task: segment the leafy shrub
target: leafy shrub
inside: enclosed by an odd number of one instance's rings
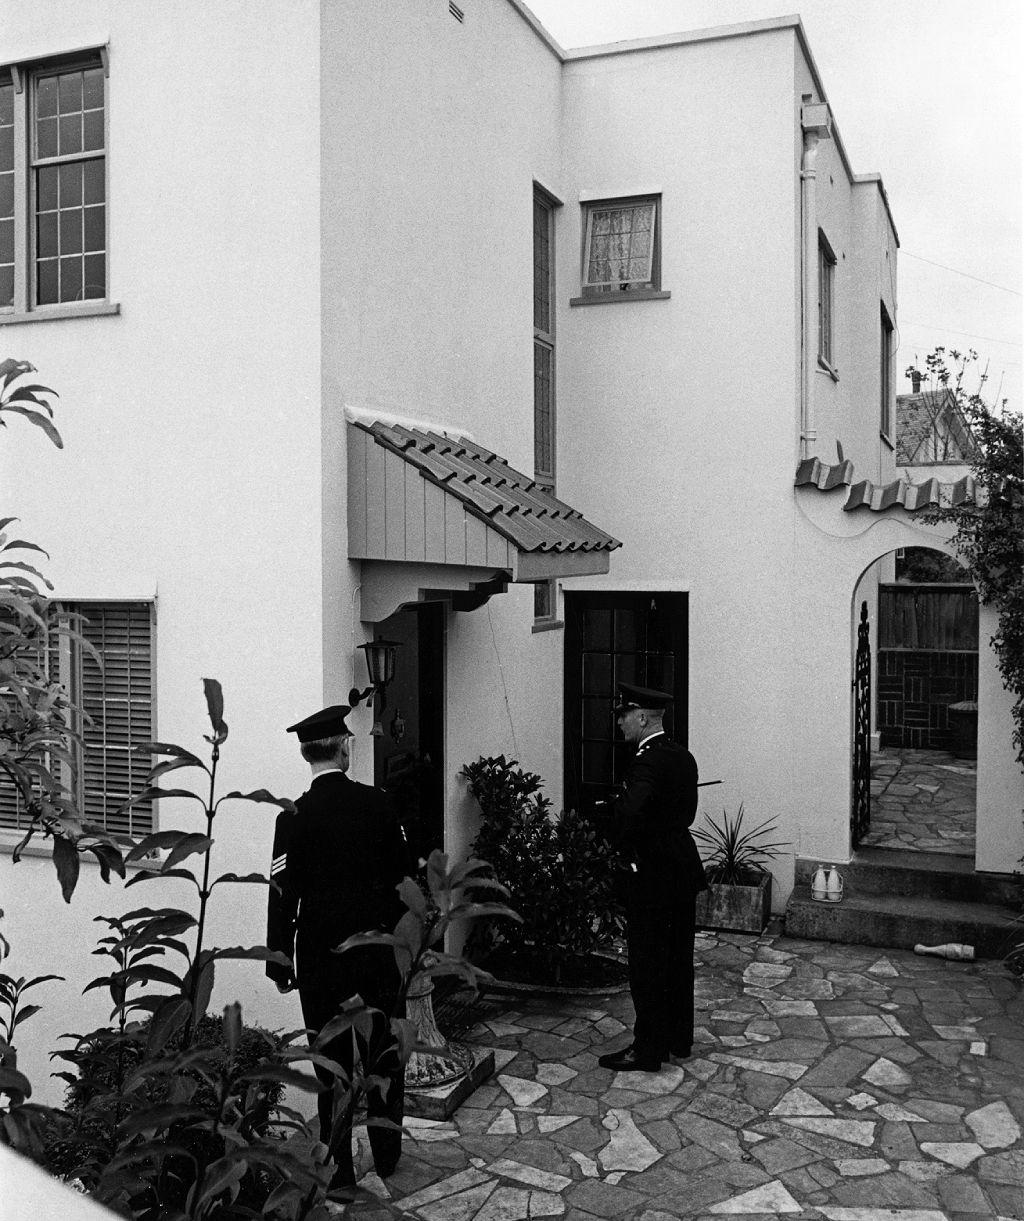
[[[522,925],[488,926],[476,933],[474,945],[485,950],[499,945],[505,953],[533,958],[544,973],[557,982],[568,959],[600,949],[621,932],[623,925],[620,905],[616,893],[617,855],[596,827],[574,809],[554,816],[549,799],[543,795],[541,778],[502,756],[482,757],[462,769],[482,812],[482,823],[471,851],[491,864],[496,878],[509,890],[510,902],[522,918]]]
[[[45,1152],[45,1164],[52,1173],[63,1178],[75,1178],[84,1152],[102,1142],[107,1116],[95,1114],[94,1105],[98,1097],[112,1097],[116,1088],[119,1070],[130,1075],[142,1062],[151,1023],[140,1023],[135,1038],[119,1047],[109,1028],[98,1030],[81,1042],[74,1052],[66,1054],[79,1071],[62,1074],[68,1083],[62,1113],[51,1122]],[[208,1013],[196,1024],[194,1047],[211,1051],[233,1077],[252,1072],[280,1054],[285,1044],[279,1035],[258,1027],[242,1026],[234,1051],[230,1053],[223,1020]],[[266,1081],[250,1109],[249,1131],[266,1135],[272,1114],[285,1091],[281,1081]],[[194,1070],[185,1067],[183,1075],[196,1083],[190,1102],[210,1115],[217,1113],[218,1101],[212,1082]],[[155,1079],[147,1093],[148,1104],[166,1103],[171,1099],[173,1083],[167,1077]],[[167,1051],[182,1052],[183,1031],[179,1029],[167,1042]]]

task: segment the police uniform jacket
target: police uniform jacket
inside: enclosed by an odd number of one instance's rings
[[[377,929],[391,931],[405,909],[394,888],[409,871],[408,850],[401,826],[385,792],[353,781],[343,773],[334,771],[315,776],[308,790],[297,800],[295,813],[281,812],[276,821],[271,876],[278,888],[271,887],[268,903],[267,946],[288,955],[296,966],[300,994],[329,978],[344,993],[347,978],[354,973],[345,966],[369,955],[360,949],[339,956],[331,951],[353,933]],[[269,962],[266,969],[271,979],[283,985],[296,983],[295,971]],[[393,961],[390,949],[382,952]]]
[[[694,897],[707,887],[702,861],[689,830],[698,809],[698,770],[694,758],[683,746],[661,733],[642,743],[611,812],[610,826],[613,842],[618,848],[627,866],[627,887],[633,898],[649,903],[669,903]]]

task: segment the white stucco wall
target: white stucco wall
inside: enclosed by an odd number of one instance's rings
[[[66,446],[60,453],[27,424],[4,432],[2,514],[18,513],[24,535],[48,548],[56,595],[68,598],[156,598],[156,737],[202,751],[208,726],[200,679],[209,675],[223,682],[230,735],[222,761],[223,790],[260,786],[290,794],[301,787],[305,771],[282,727],[317,706],[322,694],[320,627],[320,426],[318,125],[317,6],[309,0],[289,4],[287,21],[268,21],[265,9],[235,0],[213,6],[192,0],[139,13],[128,0],[81,0],[73,6],[47,0],[2,0],[3,58],[108,43],[110,296],[122,306],[120,315],[0,327],[3,354],[33,362],[42,381],[59,391],[58,421]],[[81,989],[101,962],[88,954],[98,930],[92,915],[185,898],[172,881],[129,890],[102,887],[88,862],[70,908],[63,905],[49,860],[0,861],[0,892],[13,974],[60,973],[69,981],[38,990],[45,1009],[23,1028],[21,1059],[43,1101],[60,1096],[46,1086],[47,1054],[63,1031],[104,1021],[108,1007],[96,992],[80,1000]],[[243,872],[266,868],[273,830],[271,807],[226,808],[217,829],[216,865]],[[212,904],[211,944],[258,944],[264,936],[264,891],[253,889],[243,898],[237,889]],[[222,969],[213,1005],[238,997],[248,1013],[273,1021],[259,964]],[[161,827],[197,825],[186,803],[163,803]]]
[[[324,341],[326,453],[339,455],[325,478],[325,498],[344,475],[343,437],[335,427],[345,405],[393,413],[463,429],[525,473],[533,470],[533,314],[532,193],[535,180],[557,195],[562,188],[559,152],[560,63],[507,0],[486,0],[460,25],[444,7],[403,0],[377,10],[372,24],[352,6],[325,5],[323,55],[324,161]],[[560,800],[560,633],[533,633],[532,589],[497,596],[477,611],[448,615],[446,639],[446,838],[451,852],[464,850],[473,834],[472,804],[457,771],[480,754],[509,754],[546,778],[553,800]],[[370,636],[372,625],[359,623],[338,647],[347,652]],[[366,780],[372,775],[372,752],[360,749],[353,773]],[[324,664],[335,664],[328,645]]]
[[[725,782],[703,792],[704,807],[713,814],[745,804],[748,819],[780,818],[781,838],[796,840],[790,816],[792,754],[789,694],[779,679],[795,650],[797,624],[791,619],[793,430],[797,408],[794,210],[792,30],[572,62],[566,66],[565,165],[575,196],[567,201],[560,253],[561,406],[563,494],[624,540],[607,578],[566,582],[571,589],[654,589],[690,591],[690,743],[703,777]],[[660,188],[663,203],[662,286],[672,299],[569,307],[566,298],[579,292],[580,190],[625,194]]]

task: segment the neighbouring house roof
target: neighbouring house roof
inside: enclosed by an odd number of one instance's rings
[[[348,455],[349,557],[358,559],[500,573],[506,581],[531,582],[557,577],[607,573],[610,553],[622,544],[488,448],[465,436],[454,437],[436,429],[350,416]]]
[[[962,464],[970,461],[976,450],[976,443],[968,423],[958,405],[954,394],[949,388],[896,396],[896,463],[901,466],[934,464],[936,460]],[[950,433],[948,450],[945,457],[938,460],[923,452],[927,442],[936,432],[941,421]]]
[[[916,485],[899,479],[884,485],[876,484],[869,480],[854,481],[854,465],[849,460],[829,465],[814,456],[799,462],[795,480],[795,487],[814,486],[823,491],[830,491],[843,486],[849,489],[843,509],[848,512],[860,509],[882,512],[892,508],[901,508],[912,513],[935,508],[953,506],[974,501],[976,497],[975,479],[970,476],[946,483],[933,478]]]

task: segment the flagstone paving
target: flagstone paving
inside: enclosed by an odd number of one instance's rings
[[[446,1123],[410,1119],[399,1171],[385,1183],[367,1173],[348,1215],[370,1221],[404,1217],[427,1221],[517,1221],[529,1217],[650,1221],[789,1218],[834,1221],[974,1221],[1024,1218],[1024,984],[996,962],[961,963],[916,956],[906,951],[802,941],[789,937],[701,933],[697,942],[697,1027],[693,1058],[655,1074],[610,1072],[597,1066],[597,1055],[626,1041],[633,1010],[627,993],[601,998],[488,995],[475,1010],[479,1020],[465,1037],[496,1049],[498,1070]]]
[[[976,761],[958,758],[944,751],[884,748],[871,756],[871,820],[869,830],[860,846],[933,852],[975,857]]]

